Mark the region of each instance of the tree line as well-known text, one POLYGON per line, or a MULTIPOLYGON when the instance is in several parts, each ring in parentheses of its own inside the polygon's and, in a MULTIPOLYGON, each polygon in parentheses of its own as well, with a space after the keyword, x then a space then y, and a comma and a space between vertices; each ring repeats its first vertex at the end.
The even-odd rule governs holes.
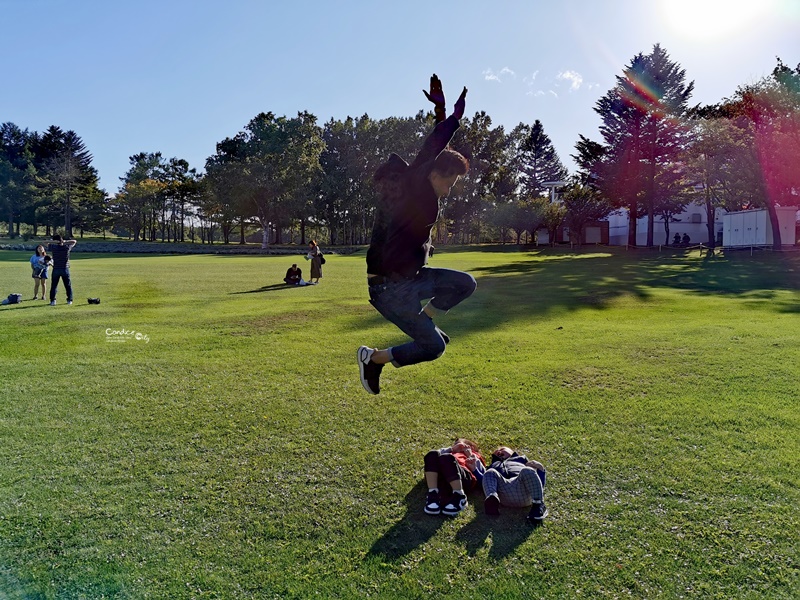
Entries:
MULTIPOLYGON (((565 225, 579 243, 586 225, 620 209, 628 212, 630 243, 635 245, 636 219, 647 217, 647 246, 653 245, 656 217, 662 222, 669 241, 669 226, 690 202, 700 202, 708 212, 708 244, 715 245, 714 216, 717 209, 767 208, 773 220, 776 243, 781 244, 774 207, 800 204, 800 64, 792 70, 779 59, 772 73, 756 83, 740 86, 732 97, 710 106, 690 105, 694 84, 658 43, 649 54, 638 53, 616 78, 616 83, 594 106, 602 121, 599 142, 580 134, 573 157, 579 169, 570 176, 539 120, 507 130, 482 111, 464 120, 451 145, 470 159, 471 169, 446 200, 434 231, 437 243, 469 243, 485 241, 530 241, 541 228, 553 233, 565 225), (551 202, 545 183, 566 180, 559 202, 551 202)), ((434 124, 433 114, 420 111, 416 116, 373 119, 366 115, 321 123, 307 111, 290 118, 267 112, 256 115, 240 132, 217 143, 201 175, 180 158, 166 158, 159 152, 134 154, 117 193, 110 195, 100 188, 92 157, 77 134, 53 126, 40 135, 7 122, 0 126, 0 220, 6 223, 9 236, 49 234, 62 229, 66 234, 108 231, 138 241, 243 243, 257 233, 262 245, 304 242, 309 233, 331 245, 368 243, 377 192, 371 176, 392 151, 411 159, 434 124)))

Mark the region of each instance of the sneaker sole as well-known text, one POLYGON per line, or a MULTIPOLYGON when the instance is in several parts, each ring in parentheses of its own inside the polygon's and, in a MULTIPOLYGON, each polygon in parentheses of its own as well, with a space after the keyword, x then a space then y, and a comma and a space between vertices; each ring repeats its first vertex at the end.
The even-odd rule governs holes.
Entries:
POLYGON ((425 506, 424 511, 425 513, 429 515, 437 515, 441 514, 442 511, 440 510, 430 510, 426 507, 425 506))
POLYGON ((443 515, 450 516, 456 516, 460 514, 467 508, 468 504, 465 504, 461 509, 453 511, 454 510, 447 510, 446 508, 442 508, 441 512, 443 515))
POLYGON ((549 514, 549 510, 547 509, 546 508, 544 514, 540 517, 536 518, 532 517, 528 517, 529 520, 535 522, 539 523, 543 521, 549 514))
POLYGON ((365 346, 360 346, 357 351, 357 360, 359 364, 360 374, 360 378, 363 388, 372 395, 376 395, 376 393, 371 389, 365 376, 364 370, 366 363, 368 363, 371 356, 371 353, 369 348, 365 346))

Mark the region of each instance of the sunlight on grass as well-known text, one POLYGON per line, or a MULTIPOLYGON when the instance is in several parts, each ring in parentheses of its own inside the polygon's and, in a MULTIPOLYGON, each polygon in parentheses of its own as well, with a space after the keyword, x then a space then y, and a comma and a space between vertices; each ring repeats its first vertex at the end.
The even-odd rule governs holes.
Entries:
MULTIPOLYGON (((795 597, 797 590, 798 424, 798 258, 776 255, 717 257, 639 255, 621 252, 496 251, 468 249, 438 251, 432 265, 466 269, 478 279, 477 293, 438 322, 453 340, 440 361, 384 372, 382 394, 370 397, 360 388, 354 356, 359 344, 392 345, 406 338, 368 305, 363 254, 329 257, 320 286, 301 288, 277 286, 292 258, 252 256, 136 256, 76 255, 72 269, 77 302, 72 307, 30 301, 2 308, 0 444, 0 597, 160 597, 459 597, 463 598, 576 597, 795 597), (548 522, 538 530, 525 527, 525 510, 506 509, 497 521, 485 518, 481 495, 474 495, 466 514, 449 522, 423 515, 422 455, 461 434, 475 438, 485 450, 506 442, 548 465, 548 522), (149 338, 110 341, 107 330, 140 332, 149 338)), ((0 281, 21 294, 30 284, 25 253, 0 252, 0 281)))

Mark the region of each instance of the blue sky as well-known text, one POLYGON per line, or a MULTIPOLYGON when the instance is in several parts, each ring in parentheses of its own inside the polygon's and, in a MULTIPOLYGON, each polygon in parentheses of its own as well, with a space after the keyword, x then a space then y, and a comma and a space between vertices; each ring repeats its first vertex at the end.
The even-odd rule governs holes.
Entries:
POLYGON ((461 0, 385 2, 378 0, 311 1, 201 0, 0 0, 0 54, 3 66, 0 87, 0 120, 39 132, 54 124, 79 134, 92 154, 105 190, 115 193, 134 153, 160 151, 166 157, 183 158, 200 171, 218 141, 236 134, 259 111, 291 116, 306 109, 323 121, 367 114, 372 117, 411 116, 428 105, 421 91, 434 71, 441 77, 450 104, 464 85, 468 87, 467 115, 484 110, 498 126, 510 127, 540 119, 565 165, 574 170, 571 154, 580 133, 599 141, 599 119, 592 108, 633 56, 660 43, 695 82, 694 103, 713 103, 733 94, 736 88, 770 73, 779 55, 790 67, 800 63, 800 0, 461 0))

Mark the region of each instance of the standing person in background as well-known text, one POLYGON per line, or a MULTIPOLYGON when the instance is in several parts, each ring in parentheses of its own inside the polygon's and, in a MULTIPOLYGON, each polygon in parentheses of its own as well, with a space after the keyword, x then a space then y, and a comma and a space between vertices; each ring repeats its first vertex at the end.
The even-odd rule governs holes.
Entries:
POLYGON ((70 253, 72 249, 76 244, 76 239, 64 241, 60 235, 56 234, 52 236, 53 243, 48 244, 48 250, 51 254, 53 258, 52 280, 50 292, 50 306, 56 306, 56 300, 57 288, 60 280, 63 279, 67 297, 67 305, 73 304, 73 293, 70 272, 70 253))
POLYGON ((309 242, 309 251, 306 258, 311 261, 311 265, 309 282, 312 284, 317 284, 322 276, 322 256, 324 255, 314 239, 309 242))
POLYGON ((432 254, 431 231, 439 216, 439 199, 448 196, 455 182, 469 170, 469 162, 461 154, 447 147, 458 128, 465 109, 466 87, 455 104, 452 116, 445 118, 445 98, 439 78, 434 73, 430 82, 430 93, 425 92, 426 97, 434 103, 437 124, 410 166, 395 153, 377 170, 374 178, 381 194, 366 260, 370 302, 382 316, 413 339, 405 344, 383 349, 360 346, 357 351, 362 387, 371 394, 380 393, 380 375, 385 364, 402 367, 436 359, 443 354, 450 338, 434 324, 433 317, 444 314, 473 293, 477 285, 475 279, 467 273, 449 269, 427 267, 428 257, 432 254), (421 302, 429 299, 423 308, 421 302))
POLYGON ((32 274, 35 284, 33 300, 37 300, 40 285, 41 287, 41 299, 44 300, 45 298, 47 283, 47 273, 48 265, 45 261, 46 253, 43 245, 38 245, 34 255, 30 258, 30 262, 32 270, 32 274))

